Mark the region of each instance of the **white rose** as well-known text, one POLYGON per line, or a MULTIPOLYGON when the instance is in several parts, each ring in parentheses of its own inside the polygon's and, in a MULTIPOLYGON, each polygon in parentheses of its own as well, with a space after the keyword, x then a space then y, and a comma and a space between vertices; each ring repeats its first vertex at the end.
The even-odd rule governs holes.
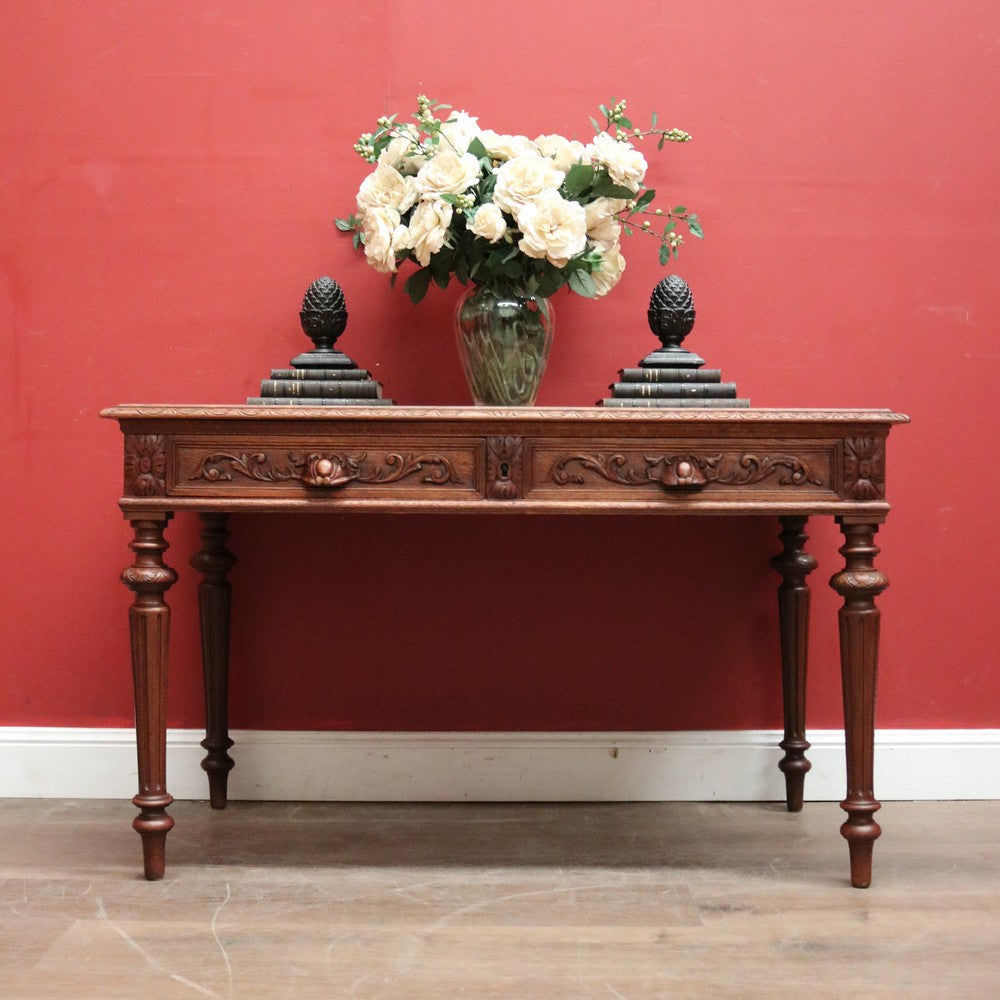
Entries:
POLYGON ((494 203, 502 210, 511 213, 519 222, 519 211, 527 204, 546 191, 557 191, 565 177, 564 172, 557 170, 551 161, 536 154, 530 154, 516 157, 502 164, 496 172, 496 184, 493 196, 494 203))
POLYGON ((539 155, 535 146, 526 136, 520 135, 499 134, 492 130, 486 130, 481 132, 479 137, 491 158, 495 160, 509 160, 519 156, 528 155, 539 155))
POLYGON ((368 207, 364 213, 362 232, 365 255, 370 265, 382 273, 396 272, 396 251, 406 248, 407 228, 401 224, 399 211, 390 207, 368 207))
POLYGON ((387 163, 380 162, 372 173, 367 176, 361 184, 356 201, 359 212, 363 217, 367 209, 376 208, 392 208, 401 213, 407 211, 416 201, 417 193, 413 178, 405 177, 387 163))
POLYGON ((463 111, 459 111, 452 114, 447 121, 442 123, 440 133, 446 142, 446 146, 458 154, 467 153, 469 144, 473 138, 479 135, 478 118, 469 115, 463 111))
POLYGON ((431 256, 444 246, 453 214, 453 209, 451 205, 439 199, 429 199, 420 202, 412 214, 406 239, 406 246, 413 251, 421 266, 428 266, 431 256))
POLYGON ((538 259, 547 259, 557 267, 564 267, 569 259, 583 252, 586 246, 586 214, 583 206, 573 201, 565 200, 556 190, 547 190, 521 208, 518 223, 523 235, 518 248, 528 256, 538 259))
POLYGON ((443 150, 437 153, 422 166, 416 175, 416 187, 422 195, 461 194, 479 181, 479 160, 469 152, 460 155, 449 150, 443 150))
POLYGON ((569 140, 559 135, 553 134, 551 135, 540 135, 534 140, 534 144, 542 155, 552 159, 557 169, 568 172, 571 167, 583 159, 585 148, 582 142, 574 140, 569 140))
POLYGON ((491 243, 496 243, 507 233, 507 227, 502 212, 495 204, 487 203, 480 206, 477 210, 470 228, 475 235, 487 240, 491 243))
POLYGON ((600 270, 595 270, 591 275, 595 285, 597 298, 605 295, 615 286, 622 277, 626 264, 618 242, 608 247, 602 247, 602 256, 600 270))
POLYGON ((626 204, 624 200, 601 197, 596 199, 585 206, 587 221, 587 236, 597 244, 609 247, 619 241, 621 232, 621 226, 617 216, 619 212, 623 210, 626 204))
POLYGON ((418 146, 415 141, 400 136, 392 139, 377 159, 379 164, 386 164, 394 168, 404 175, 411 175, 416 173, 426 160, 425 156, 418 152, 418 146))
POLYGON ((587 148, 594 162, 606 166, 614 183, 624 186, 637 193, 647 171, 647 163, 643 155, 628 142, 616 140, 607 131, 596 135, 593 142, 587 148))

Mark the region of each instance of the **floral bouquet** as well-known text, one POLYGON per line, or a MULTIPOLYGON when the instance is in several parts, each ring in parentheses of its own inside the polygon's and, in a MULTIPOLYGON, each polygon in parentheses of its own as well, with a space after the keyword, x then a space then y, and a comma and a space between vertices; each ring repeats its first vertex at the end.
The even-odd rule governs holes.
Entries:
POLYGON ((378 119, 376 132, 363 134, 354 149, 375 168, 359 185, 356 214, 335 221, 376 270, 396 276, 399 265, 408 259, 419 266, 406 280, 404 288, 413 302, 422 300, 432 280, 444 289, 453 274, 461 284, 517 288, 544 299, 565 285, 581 296, 593 298, 607 294, 620 280, 625 267, 620 238, 639 230, 658 238, 661 265, 676 255, 683 238, 676 226, 682 221, 693 236, 703 236, 697 216, 681 205, 667 211, 651 208, 656 192, 643 186, 648 163, 635 143, 654 136, 661 150, 665 142, 688 142, 691 135, 678 129, 660 130, 654 113, 650 129, 632 127, 624 100, 600 107, 605 126, 592 119, 595 135, 587 144, 558 135, 541 135, 534 139, 481 129, 476 118, 419 95, 414 123, 400 123, 395 115, 378 119))

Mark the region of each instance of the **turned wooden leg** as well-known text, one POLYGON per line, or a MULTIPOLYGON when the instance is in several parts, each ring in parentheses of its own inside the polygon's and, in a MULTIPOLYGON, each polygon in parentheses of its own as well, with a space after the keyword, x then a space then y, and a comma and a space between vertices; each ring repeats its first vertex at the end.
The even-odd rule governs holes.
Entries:
POLYGON ((169 608, 163 598, 166 591, 177 579, 177 574, 163 563, 162 556, 167 547, 162 534, 170 515, 131 519, 134 535, 130 547, 135 554, 134 564, 122 571, 121 581, 134 592, 135 598, 129 612, 135 705, 139 790, 133 801, 140 811, 133 824, 142 841, 145 878, 151 880, 163 878, 165 862, 165 839, 174 822, 166 810, 173 800, 166 790, 166 695, 169 643, 169 608))
POLYGON ((881 807, 873 794, 874 726, 880 615, 874 599, 888 586, 888 580, 874 568, 873 561, 879 550, 874 543, 877 523, 853 523, 847 518, 837 518, 845 539, 841 552, 845 559, 845 569, 831 578, 831 585, 845 600, 839 612, 841 657, 847 766, 847 795, 841 806, 849 816, 840 829, 849 846, 852 885, 861 888, 870 886, 873 844, 882 831, 873 814, 881 807))
POLYGON ((235 764, 227 751, 234 745, 228 734, 228 688, 231 587, 226 577, 236 560, 224 545, 227 537, 227 513, 202 513, 203 529, 201 533, 202 549, 191 558, 191 565, 201 573, 203 578, 199 586, 199 600, 204 677, 206 720, 206 737, 200 744, 208 752, 201 765, 208 775, 210 799, 213 808, 221 809, 226 807, 228 774, 235 764))
POLYGON ((781 516, 782 530, 780 537, 784 551, 772 560, 772 565, 782 576, 778 597, 783 692, 784 737, 779 745, 785 753, 778 766, 785 776, 787 809, 793 812, 800 811, 803 805, 804 779, 812 765, 805 755, 811 744, 806 740, 805 709, 810 591, 805 577, 816 568, 816 560, 803 549, 809 536, 804 531, 808 518, 803 516, 781 516))

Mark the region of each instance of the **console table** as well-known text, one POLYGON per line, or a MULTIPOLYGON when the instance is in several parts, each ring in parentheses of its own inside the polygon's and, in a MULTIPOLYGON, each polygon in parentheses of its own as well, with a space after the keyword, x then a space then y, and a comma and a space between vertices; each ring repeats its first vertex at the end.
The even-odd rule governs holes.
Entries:
POLYGON ((643 409, 557 408, 292 407, 124 405, 101 412, 118 423, 124 435, 124 487, 120 507, 132 526, 134 559, 121 578, 135 596, 129 612, 135 700, 139 785, 133 826, 141 836, 146 879, 163 877, 166 835, 173 825, 166 779, 166 691, 170 611, 163 597, 178 575, 163 562, 165 524, 178 511, 197 511, 203 520, 202 547, 190 562, 202 575, 199 592, 206 699, 205 769, 213 808, 225 807, 231 758, 227 716, 230 586, 226 576, 236 560, 226 547, 228 514, 242 512, 482 512, 493 514, 769 515, 779 519, 781 551, 771 562, 782 578, 778 590, 784 713, 783 759, 788 810, 802 809, 804 776, 810 767, 804 717, 809 595, 806 579, 817 563, 805 550, 807 518, 833 515, 842 529, 844 566, 829 581, 845 601, 839 612, 847 775, 842 834, 848 841, 852 884, 862 888, 870 884, 873 841, 880 835, 873 786, 874 712, 880 614, 874 600, 889 583, 875 567, 875 533, 889 511, 885 490, 886 446, 890 427, 909 418, 886 410, 643 409))

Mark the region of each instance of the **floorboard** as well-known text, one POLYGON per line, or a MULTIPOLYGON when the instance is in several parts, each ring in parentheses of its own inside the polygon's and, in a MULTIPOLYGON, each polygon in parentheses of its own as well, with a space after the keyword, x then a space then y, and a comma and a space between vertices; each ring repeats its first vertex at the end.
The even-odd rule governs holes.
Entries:
POLYGON ((165 880, 144 882, 130 802, 0 800, 0 998, 10 998, 355 998, 362 1000, 592 1000, 688 1000, 766 997, 985 1000, 1000 994, 1000 802, 888 803, 879 815, 885 831, 875 850, 874 885, 866 891, 849 888, 847 847, 837 832, 842 814, 834 803, 810 803, 796 816, 775 804, 343 804, 235 803, 221 813, 195 801, 174 803, 165 880))

